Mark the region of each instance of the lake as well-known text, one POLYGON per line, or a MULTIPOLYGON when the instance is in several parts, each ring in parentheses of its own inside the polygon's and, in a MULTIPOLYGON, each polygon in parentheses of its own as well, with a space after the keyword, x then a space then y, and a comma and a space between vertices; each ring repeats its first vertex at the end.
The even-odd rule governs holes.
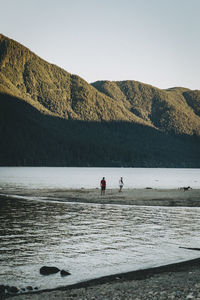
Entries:
POLYGON ((200 188, 200 169, 175 169, 153 168, 73 168, 59 167, 55 168, 49 167, 0 167, 0 187, 16 188, 93 188, 99 187, 99 183, 103 176, 106 177, 108 188, 118 188, 118 183, 121 176, 124 178, 124 188, 143 188, 147 187, 158 188, 178 188, 184 186, 190 186, 193 188, 200 188))
MULTIPOLYGON (((155 207, 69 203, 38 199, 34 200, 7 198, 0 201, 0 284, 14 285, 22 288, 28 285, 42 289, 66 285, 106 275, 129 271, 171 263, 199 257, 199 252, 179 248, 179 246, 200 248, 199 236, 200 226, 200 208, 168 207, 155 207), (70 271, 71 275, 67 277, 61 277, 59 273, 47 277, 39 274, 39 268, 44 265, 56 266, 70 271)), ((200 188, 200 169, 146 169, 102 168, 0 168, 0 186, 11 191, 17 188, 23 192, 23 188, 79 188, 98 187, 100 178, 105 175, 110 188, 118 187, 118 180, 120 176, 124 177, 126 188, 151 186, 158 188, 172 188, 189 185, 194 188, 200 188)))

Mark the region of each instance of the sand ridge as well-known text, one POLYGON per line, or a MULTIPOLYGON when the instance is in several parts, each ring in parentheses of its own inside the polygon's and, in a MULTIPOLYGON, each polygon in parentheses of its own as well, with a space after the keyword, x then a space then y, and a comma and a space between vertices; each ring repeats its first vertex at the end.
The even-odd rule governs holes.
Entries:
POLYGON ((182 189, 153 189, 148 188, 144 189, 124 189, 120 194, 118 189, 107 189, 105 195, 101 195, 100 189, 14 189, 10 190, 6 189, 1 189, 0 194, 9 196, 14 195, 17 199, 17 196, 22 196, 28 199, 38 198, 38 199, 51 201, 74 202, 88 203, 111 204, 129 205, 152 206, 175 206, 196 207, 200 207, 200 189, 192 189, 185 191, 182 189))

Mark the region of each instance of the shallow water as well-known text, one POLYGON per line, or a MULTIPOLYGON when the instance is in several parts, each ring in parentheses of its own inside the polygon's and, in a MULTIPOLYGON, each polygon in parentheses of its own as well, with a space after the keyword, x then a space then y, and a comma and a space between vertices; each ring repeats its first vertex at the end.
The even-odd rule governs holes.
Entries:
POLYGON ((200 247, 199 237, 200 225, 200 208, 160 207, 142 207, 111 205, 80 204, 40 201, 8 199, 1 201, 0 220, 0 283, 18 286, 22 288, 28 285, 42 289, 66 285, 100 276, 160 265, 199 257, 199 252, 181 249, 178 246, 195 247, 200 247), (49 276, 43 276, 39 274, 39 268, 44 265, 55 266, 70 271, 72 275, 64 278, 57 274, 49 276))

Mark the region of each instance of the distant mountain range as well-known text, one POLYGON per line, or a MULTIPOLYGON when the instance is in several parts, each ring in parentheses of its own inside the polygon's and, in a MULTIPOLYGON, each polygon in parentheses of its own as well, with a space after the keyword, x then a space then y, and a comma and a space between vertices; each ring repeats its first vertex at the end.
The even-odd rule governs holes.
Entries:
POLYGON ((179 87, 164 90, 136 81, 99 81, 89 84, 85 80, 43 60, 21 44, 0 34, 0 132, 1 136, 0 153, 0 165, 87 166, 126 166, 149 167, 200 167, 200 91, 179 87))

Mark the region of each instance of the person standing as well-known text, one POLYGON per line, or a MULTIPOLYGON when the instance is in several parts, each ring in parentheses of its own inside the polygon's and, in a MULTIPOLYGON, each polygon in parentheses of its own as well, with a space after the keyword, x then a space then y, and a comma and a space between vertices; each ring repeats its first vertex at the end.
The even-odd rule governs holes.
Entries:
POLYGON ((122 176, 119 181, 119 192, 122 192, 123 185, 124 185, 122 176))
POLYGON ((105 177, 103 177, 100 183, 101 189, 101 195, 105 195, 106 186, 106 182, 105 177))

